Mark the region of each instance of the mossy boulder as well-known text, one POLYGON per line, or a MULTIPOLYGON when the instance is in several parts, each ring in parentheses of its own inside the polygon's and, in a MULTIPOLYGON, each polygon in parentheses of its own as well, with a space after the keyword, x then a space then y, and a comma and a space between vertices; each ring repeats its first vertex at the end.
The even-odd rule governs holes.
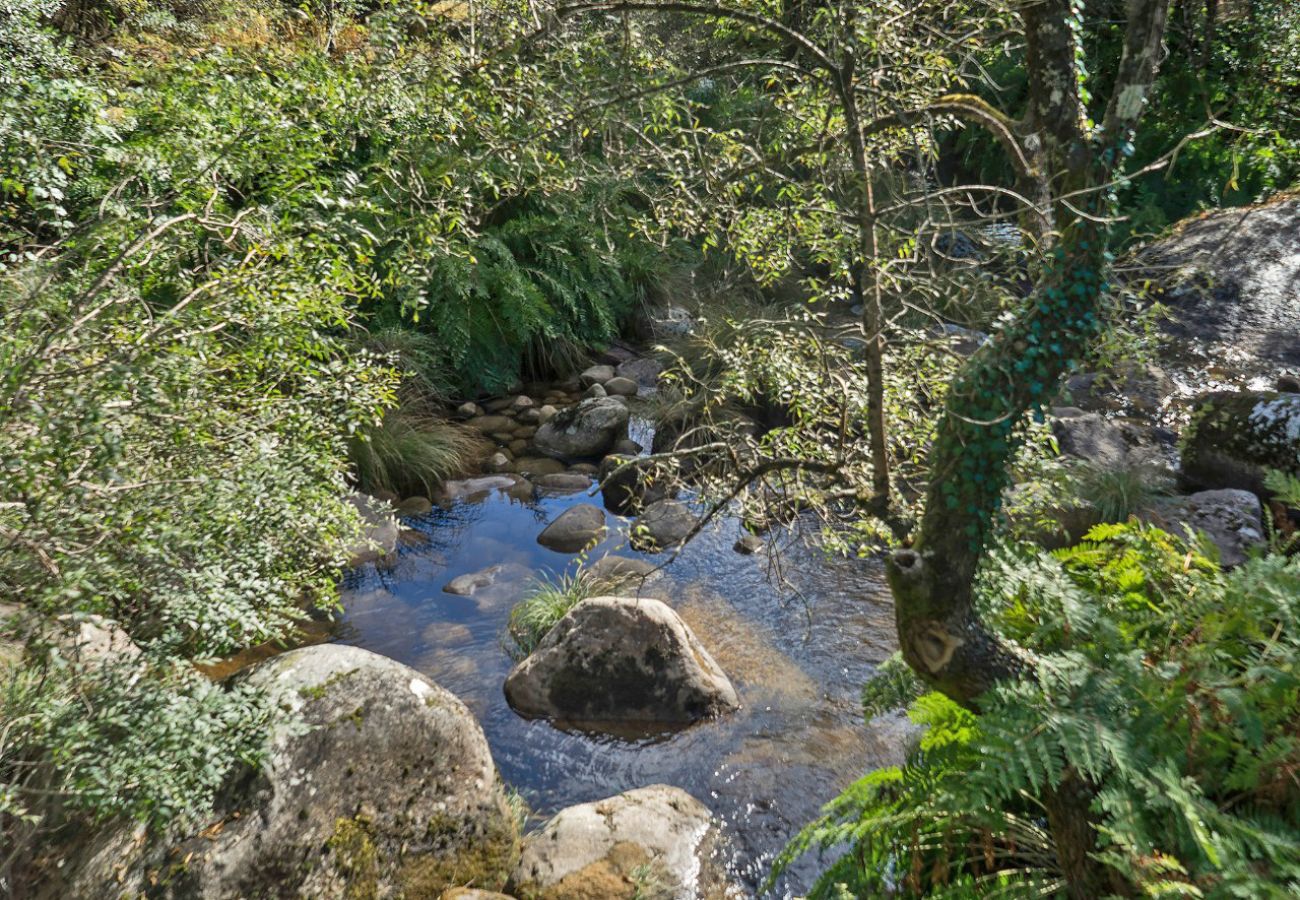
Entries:
POLYGON ((501 888, 518 852, 518 834, 483 733, 465 706, 453 695, 410 668, 360 648, 324 644, 289 652, 259 665, 239 678, 271 692, 284 712, 283 723, 272 733, 272 751, 260 770, 232 786, 223 816, 192 837, 107 840, 74 880, 69 895, 87 898, 134 896, 150 882, 149 897, 227 900, 238 898, 313 898, 351 900, 399 896, 409 900, 435 900, 448 888, 465 885, 501 888), (139 848, 138 858, 122 850, 139 848))
POLYGON ((602 800, 564 809, 526 839, 520 861, 511 877, 511 892, 524 900, 713 900, 741 896, 734 886, 728 885, 721 862, 716 826, 709 809, 681 788, 655 784, 602 800))
POLYGON ((1300 393, 1256 392, 1217 392, 1202 395, 1196 399, 1188 428, 1184 431, 1182 453, 1182 475, 1189 484, 1202 489, 1239 488, 1264 496, 1268 494, 1263 481, 1270 469, 1300 475, 1300 393))
POLYGON ((505 683, 505 694, 513 709, 526 716, 556 719, 585 729, 623 734, 658 731, 667 726, 683 726, 739 707, 738 695, 723 671, 685 623, 664 602, 650 598, 597 597, 579 603, 552 628, 535 651, 512 670, 505 683))

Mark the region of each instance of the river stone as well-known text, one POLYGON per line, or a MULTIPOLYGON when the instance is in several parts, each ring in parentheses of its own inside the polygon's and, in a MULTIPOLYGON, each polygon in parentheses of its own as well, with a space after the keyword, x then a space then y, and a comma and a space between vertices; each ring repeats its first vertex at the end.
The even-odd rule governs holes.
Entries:
POLYGON ((503 415, 486 415, 471 419, 466 423, 471 427, 485 434, 501 433, 508 434, 514 430, 514 423, 512 419, 503 415))
POLYGON ((538 477, 549 474, 559 473, 565 471, 566 467, 561 461, 546 457, 521 457, 514 463, 513 468, 516 472, 538 477))
POLYGON ((453 579, 442 588, 445 593, 462 596, 471 596, 479 588, 492 585, 504 567, 499 564, 471 573, 463 574, 453 579))
POLYGON ((463 419, 470 419, 483 416, 485 411, 477 404, 473 402, 466 402, 457 407, 456 414, 463 419))
POLYGON ((654 564, 644 560, 615 555, 606 555, 586 567, 586 572, 592 581, 603 589, 616 588, 629 582, 642 580, 658 569, 654 564))
POLYGON ((520 411, 517 417, 517 421, 524 425, 538 425, 541 420, 541 408, 537 407, 529 407, 520 411))
POLYGON ((450 480, 443 483, 440 500, 445 502, 466 501, 472 502, 486 498, 493 491, 510 489, 519 479, 509 475, 489 475, 470 479, 450 480))
POLYGON ((483 466, 486 471, 494 473, 506 473, 511 467, 511 457, 505 449, 501 449, 496 452, 485 462, 483 466))
POLYGON ((639 443, 629 438, 620 440, 615 444, 613 450, 615 455, 634 457, 638 456, 645 448, 639 443))
POLYGON ((1051 427, 1062 455, 1074 457, 1104 468, 1117 468, 1125 465, 1129 452, 1129 443, 1122 428, 1096 413, 1086 413, 1052 420, 1051 427))
POLYGON ((632 544, 636 549, 649 551, 662 550, 681 542, 691 533, 698 520, 688 506, 674 499, 663 499, 650 504, 634 521, 632 527, 632 544))
POLYGON ((608 452, 615 442, 624 436, 629 418, 627 407, 612 398, 595 398, 585 400, 559 413, 539 428, 533 439, 534 446, 545 455, 561 459, 576 459, 598 457, 608 452))
POLYGON ((608 396, 608 392, 602 384, 596 383, 589 386, 583 393, 584 398, 602 398, 608 396))
POLYGON ((726 881, 715 863, 716 827, 709 809, 681 788, 654 784, 599 801, 571 806, 559 812, 538 831, 525 839, 522 855, 510 878, 511 887, 518 895, 556 900, 670 900, 689 898, 734 896, 721 887, 726 881), (656 886, 647 892, 646 883, 656 886))
POLYGON ((515 710, 525 716, 557 719, 587 726, 613 724, 642 728, 667 725, 683 725, 739 707, 737 695, 726 675, 684 622, 664 602, 649 598, 633 599, 607 596, 588 599, 578 604, 552 628, 535 651, 512 670, 505 683, 506 698, 515 710))
POLYGON ((1182 471, 1184 479, 1194 486, 1208 489, 1239 488, 1267 497, 1264 480, 1270 468, 1300 476, 1300 394, 1275 392, 1215 392, 1196 397, 1189 425, 1183 434, 1182 471))
POLYGON ((580 386, 585 389, 595 384, 603 384, 615 377, 615 369, 609 365, 595 365, 581 372, 578 378, 580 386))
POLYGON ((536 479, 537 486, 548 492, 558 494, 570 494, 589 490, 592 484, 592 480, 588 475, 571 472, 564 472, 545 475, 536 479))
POLYGON ((547 403, 537 410, 538 413, 536 423, 539 426, 543 425, 548 422, 557 414, 558 410, 554 405, 547 403))
POLYGON ((645 506, 670 495, 672 482, 664 462, 640 460, 633 456, 622 454, 612 454, 602 460, 599 472, 603 501, 606 508, 620 515, 632 515, 637 513, 645 506))
POLYGON ((283 716, 272 729, 270 753, 261 770, 230 797, 225 816, 180 842, 149 841, 134 858, 122 855, 131 840, 109 840, 87 858, 65 895, 92 900, 145 895, 146 869, 162 869, 169 876, 147 890, 148 896, 176 900, 230 900, 234 898, 318 898, 332 900, 385 896, 434 897, 456 884, 502 887, 518 846, 517 829, 481 728, 460 700, 411 668, 360 648, 329 643, 290 651, 256 666, 239 680, 272 693, 283 716))
POLYGON ((617 376, 604 383, 604 387, 605 391, 612 395, 625 396, 634 396, 638 393, 639 386, 637 382, 631 379, 621 376, 617 376))
POLYGON ((631 379, 641 386, 652 388, 657 385, 659 377, 663 370, 663 366, 658 360, 650 358, 641 358, 627 361, 618 365, 616 372, 616 376, 631 379))
POLYGON ((1218 550, 1220 564, 1226 568, 1236 567, 1248 560, 1250 548, 1265 546, 1262 506, 1258 497, 1249 491, 1233 489, 1223 489, 1195 493, 1189 496, 1161 500, 1137 515, 1139 519, 1181 537, 1185 536, 1187 527, 1205 534, 1218 550))
POLYGON ((412 517, 426 514, 432 510, 432 502, 427 498, 419 495, 408 497, 398 504, 396 509, 397 515, 404 517, 412 517))
POLYGON ((592 504, 580 504, 566 510, 546 527, 537 538, 537 542, 550 549, 565 553, 577 553, 603 538, 605 531, 605 512, 592 504))
POLYGON ((362 521, 362 537, 347 549, 350 567, 373 561, 395 552, 399 535, 399 526, 384 502, 363 493, 357 492, 349 495, 346 499, 358 512, 362 521))

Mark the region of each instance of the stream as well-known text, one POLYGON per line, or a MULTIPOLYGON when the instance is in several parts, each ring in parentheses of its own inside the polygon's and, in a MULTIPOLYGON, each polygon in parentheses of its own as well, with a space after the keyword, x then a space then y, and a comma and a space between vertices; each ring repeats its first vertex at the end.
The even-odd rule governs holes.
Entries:
MULTIPOLYGON (((609 514, 606 540, 585 555, 592 561, 607 553, 669 563, 641 592, 667 601, 683 617, 729 675, 742 699, 741 711, 685 730, 634 741, 561 730, 546 721, 527 721, 508 707, 501 687, 512 663, 501 642, 509 612, 534 579, 573 570, 580 560, 538 545, 536 538, 545 525, 574 504, 601 501, 582 493, 520 500, 491 489, 403 522, 419 534, 385 564, 355 569, 344 586, 345 617, 335 639, 388 656, 417 669, 459 696, 479 719, 505 784, 521 793, 537 817, 548 817, 564 807, 660 782, 681 787, 707 804, 721 821, 728 849, 727 869, 748 892, 757 892, 776 852, 840 790, 871 769, 899 761, 910 727, 901 716, 863 723, 858 692, 877 664, 895 649, 893 612, 880 561, 831 558, 788 533, 776 534, 776 554, 741 555, 732 549, 741 529, 736 519, 720 519, 676 555, 639 553, 626 546, 628 520, 609 514), (501 564, 497 582, 466 597, 442 592, 452 577, 501 564)), ((811 857, 786 875, 772 896, 791 897, 807 889, 820 867, 811 857)))

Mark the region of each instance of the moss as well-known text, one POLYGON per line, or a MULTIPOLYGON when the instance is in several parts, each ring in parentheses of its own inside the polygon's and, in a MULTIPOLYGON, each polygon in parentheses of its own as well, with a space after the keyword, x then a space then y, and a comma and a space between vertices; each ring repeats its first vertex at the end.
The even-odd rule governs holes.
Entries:
POLYGON ((328 849, 333 853, 335 867, 345 880, 345 900, 375 900, 378 896, 378 855, 370 831, 370 819, 360 815, 353 818, 339 818, 336 822, 335 830, 327 842, 328 849))
POLYGON ((320 700, 324 698, 331 687, 354 673, 358 670, 354 668, 343 672, 336 673, 321 684, 300 688, 298 692, 300 696, 310 700, 320 700))
POLYGON ((426 829, 431 845, 429 850, 404 860, 397 875, 400 896, 406 900, 437 900, 446 889, 457 886, 468 886, 497 891, 503 887, 519 853, 519 834, 513 818, 502 810, 491 815, 485 832, 475 828, 465 819, 441 813, 432 816, 426 829))

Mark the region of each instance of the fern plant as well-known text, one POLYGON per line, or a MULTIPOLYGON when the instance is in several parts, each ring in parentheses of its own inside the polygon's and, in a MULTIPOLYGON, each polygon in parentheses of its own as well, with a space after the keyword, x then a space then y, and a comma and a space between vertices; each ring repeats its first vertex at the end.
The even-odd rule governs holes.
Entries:
MULTIPOLYGON (((786 849, 777 870, 811 849, 837 854, 809 897, 880 896, 952 897, 1051 896, 1063 890, 1056 835, 1050 830, 1042 799, 1069 775, 1093 788, 1088 812, 1095 832, 1095 858, 1108 868, 1115 894, 1182 897, 1290 897, 1300 890, 1300 681, 1300 565, 1278 556, 1258 558, 1226 574, 1184 542, 1157 530, 1134 524, 1098 526, 1081 545, 1048 555, 1006 549, 994 554, 981 576, 982 603, 1002 629, 1036 654, 1035 676, 1001 685, 984 697, 978 717, 934 693, 914 700, 909 715, 928 730, 903 766, 871 773, 839 797, 786 849)), ((891 688, 868 692, 886 698, 891 688)))

